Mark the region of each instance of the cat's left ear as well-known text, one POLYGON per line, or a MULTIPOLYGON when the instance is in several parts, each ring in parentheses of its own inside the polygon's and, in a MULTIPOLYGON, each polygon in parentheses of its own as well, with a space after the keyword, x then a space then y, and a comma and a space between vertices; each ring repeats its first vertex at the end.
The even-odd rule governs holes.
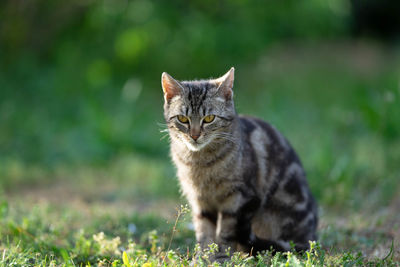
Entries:
POLYGON ((233 66, 226 74, 219 78, 215 80, 215 81, 218 86, 218 92, 222 94, 225 98, 227 100, 231 100, 233 95, 234 74, 234 72, 235 70, 233 66))

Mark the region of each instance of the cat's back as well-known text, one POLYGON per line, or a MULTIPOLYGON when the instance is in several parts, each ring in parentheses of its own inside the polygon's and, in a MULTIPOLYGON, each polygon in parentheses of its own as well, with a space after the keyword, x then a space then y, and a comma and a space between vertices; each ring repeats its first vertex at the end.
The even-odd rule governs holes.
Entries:
POLYGON ((254 151, 259 154, 261 158, 267 160, 268 165, 273 165, 281 168, 288 167, 288 165, 293 164, 299 165, 302 169, 302 165, 298 156, 290 143, 281 132, 268 122, 256 117, 245 115, 239 115, 242 135, 242 141, 249 144, 254 151))
POLYGON ((242 135, 246 141, 252 142, 255 146, 259 146, 262 144, 267 144, 267 149, 272 147, 279 151, 274 152, 284 152, 292 149, 292 147, 286 138, 272 125, 266 121, 256 117, 245 115, 239 115, 239 119, 241 127, 242 135))
POLYGON ((254 117, 244 116, 239 116, 240 121, 244 153, 249 157, 243 157, 245 161, 244 165, 245 173, 252 173, 247 178, 244 174, 244 177, 251 186, 252 190, 256 192, 261 201, 261 208, 253 221, 253 227, 257 235, 264 238, 278 239, 282 238, 286 239, 286 235, 306 245, 308 240, 316 240, 315 230, 317 225, 317 207, 315 201, 310 192, 305 173, 299 158, 289 142, 278 130, 267 122, 254 117), (296 232, 305 234, 303 236, 297 236, 296 232))
MULTIPOLYGON (((277 189, 277 185, 284 181, 292 178, 292 173, 296 171, 296 179, 307 186, 305 175, 302 165, 298 156, 288 140, 273 126, 267 122, 256 117, 240 115, 239 118, 242 137, 243 154, 248 156, 244 157, 244 166, 250 176, 255 177, 256 181, 252 181, 256 190, 264 199, 266 195, 272 195, 277 189)), ((244 176, 246 177, 246 170, 244 176)))

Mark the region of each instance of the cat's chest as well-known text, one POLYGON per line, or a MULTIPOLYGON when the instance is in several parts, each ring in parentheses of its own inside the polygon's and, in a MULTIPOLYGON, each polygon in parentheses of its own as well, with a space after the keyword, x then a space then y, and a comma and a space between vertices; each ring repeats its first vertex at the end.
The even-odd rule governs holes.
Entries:
POLYGON ((210 191, 214 191, 222 184, 228 181, 231 178, 218 167, 210 167, 206 168, 201 166, 189 165, 191 166, 180 166, 178 169, 178 175, 181 181, 189 186, 193 187, 199 194, 204 194, 210 191))
POLYGON ((233 172, 230 174, 220 168, 199 168, 192 166, 182 166, 178 170, 178 174, 183 192, 189 200, 191 202, 195 202, 199 205, 205 207, 211 207, 217 208, 222 197, 232 188, 234 179, 233 172))

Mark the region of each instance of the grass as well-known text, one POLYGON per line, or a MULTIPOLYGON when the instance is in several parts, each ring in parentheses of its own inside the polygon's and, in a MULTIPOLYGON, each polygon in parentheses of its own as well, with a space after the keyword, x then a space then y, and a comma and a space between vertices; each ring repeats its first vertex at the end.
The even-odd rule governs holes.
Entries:
MULTIPOLYGON (((74 207, 70 204, 42 204, 31 207, 25 203, 13 204, 3 201, 1 207, 0 235, 2 242, 0 246, 0 265, 5 266, 95 266, 161 266, 188 266, 195 258, 195 253, 199 250, 194 245, 194 238, 186 208, 182 207, 177 210, 174 218, 166 219, 158 215, 135 215, 122 209, 117 212, 103 212, 93 205, 89 210, 84 207, 74 207)), ((227 266, 350 266, 356 265, 385 266, 396 266, 399 259, 394 247, 390 246, 383 256, 363 255, 362 251, 387 238, 383 233, 361 233, 353 230, 337 228, 333 226, 321 229, 321 243, 313 244, 311 250, 305 254, 287 253, 273 255, 268 253, 252 257, 248 257, 242 254, 234 254, 227 266)), ((216 248, 211 246, 201 260, 197 260, 198 266, 206 266, 210 264, 208 258, 216 248)), ((106 206, 102 209, 110 208, 106 206)))
MULTIPOLYGON (((2 153, 0 164, 0 266, 113 266, 168 266, 191 265, 196 252, 193 229, 187 209, 180 206, 186 202, 180 196, 174 169, 168 158, 167 151, 168 143, 157 132, 157 122, 161 122, 161 90, 157 93, 151 91, 140 94, 132 111, 122 104, 114 113, 106 114, 85 110, 81 124, 77 123, 63 131, 48 127, 40 112, 33 115, 19 113, 28 123, 24 131, 14 137, 13 132, 18 132, 17 121, 7 120, 0 135, 24 149, 35 150, 35 143, 44 144, 51 149, 42 148, 47 154, 35 161, 21 159, 17 153, 2 153), (85 159, 97 151, 104 151, 102 144, 113 144, 124 149, 115 149, 109 156, 91 161, 85 159), (69 155, 79 154, 76 161, 55 160, 64 152, 69 155), (91 137, 95 137, 95 144, 90 144, 91 137), (131 111, 134 118, 128 119, 131 111), (99 118, 107 117, 105 122, 99 118), (38 129, 50 129, 45 132, 38 129)), ((345 41, 333 43, 301 43, 294 45, 277 44, 266 51, 265 56, 250 65, 237 65, 235 95, 239 112, 263 117, 275 125, 286 135, 299 153, 308 175, 310 185, 320 205, 319 243, 313 244, 313 249, 307 253, 266 254, 252 257, 235 254, 227 266, 398 266, 400 261, 399 169, 400 149, 400 89, 399 84, 400 54, 398 49, 371 43, 345 41)), ((208 265, 207 257, 215 248, 211 246, 204 259, 196 261, 200 265, 208 265)), ((56 127, 55 120, 49 125, 56 127)), ((13 150, 11 145, 5 151, 13 150)))

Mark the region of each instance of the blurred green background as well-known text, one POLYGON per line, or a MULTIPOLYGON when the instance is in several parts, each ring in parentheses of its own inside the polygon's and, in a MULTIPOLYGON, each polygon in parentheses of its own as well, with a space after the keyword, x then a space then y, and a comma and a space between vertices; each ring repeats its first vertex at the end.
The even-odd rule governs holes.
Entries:
POLYGON ((106 189, 118 184, 110 195, 99 193, 106 199, 144 197, 150 199, 168 197, 176 200, 179 194, 173 167, 168 158, 168 138, 162 139, 162 95, 159 77, 164 70, 179 80, 220 76, 232 66, 236 68, 235 93, 238 112, 262 117, 278 127, 291 141, 299 153, 308 173, 311 187, 322 206, 359 209, 389 204, 399 191, 400 164, 400 64, 398 4, 394 1, 321 0, 255 1, 236 0, 220 1, 81 0, 38 0, 30 1, 14 0, 0 2, 0 185, 4 193, 19 192, 25 187, 50 185, 55 181, 72 181, 81 185, 92 183, 85 195, 98 190, 99 180, 106 189))

